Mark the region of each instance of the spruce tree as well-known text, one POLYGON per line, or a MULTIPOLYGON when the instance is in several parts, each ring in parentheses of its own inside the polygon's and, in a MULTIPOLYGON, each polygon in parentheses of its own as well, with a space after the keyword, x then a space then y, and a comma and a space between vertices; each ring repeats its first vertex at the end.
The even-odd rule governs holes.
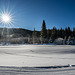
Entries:
POLYGON ((53 27, 51 35, 52 40, 54 43, 54 41, 57 37, 57 31, 56 27, 53 27))
POLYGON ((47 33, 46 24, 44 19, 43 21, 41 33, 41 43, 46 43, 47 33))
POLYGON ((50 39, 51 35, 51 30, 49 28, 47 31, 47 39, 50 39))

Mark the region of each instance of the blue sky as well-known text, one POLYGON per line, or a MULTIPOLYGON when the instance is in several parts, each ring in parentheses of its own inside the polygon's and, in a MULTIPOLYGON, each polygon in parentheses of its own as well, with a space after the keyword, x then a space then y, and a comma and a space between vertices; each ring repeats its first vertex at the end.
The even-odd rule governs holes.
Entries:
POLYGON ((12 16, 14 20, 13 23, 15 28, 16 27, 23 28, 31 30, 34 30, 34 28, 37 30, 41 30, 41 26, 42 26, 43 19, 45 20, 47 29, 52 29, 55 25, 55 27, 59 28, 63 27, 61 28, 69 27, 67 26, 71 27, 71 30, 74 26, 75 28, 75 0, 0 0, 0 13, 5 10, 6 11, 11 12, 12 16))

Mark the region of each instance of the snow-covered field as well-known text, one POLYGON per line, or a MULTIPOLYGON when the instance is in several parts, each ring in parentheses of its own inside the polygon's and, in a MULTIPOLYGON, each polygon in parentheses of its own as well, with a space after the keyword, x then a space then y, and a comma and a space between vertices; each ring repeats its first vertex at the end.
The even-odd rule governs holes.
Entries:
POLYGON ((59 74, 64 75, 62 74, 67 75, 65 74, 70 75, 74 75, 75 73, 75 67, 71 67, 63 68, 65 67, 59 68, 40 68, 42 67, 57 66, 62 66, 70 64, 69 66, 71 65, 75 65, 75 46, 67 45, 10 45, 6 46, 0 46, 0 66, 4 66, 5 67, 0 67, 0 75, 2 74, 2 75, 6 74, 5 75, 11 74, 12 75, 51 75, 49 74, 54 75, 61 75, 59 74), (39 68, 34 68, 36 67, 41 67, 39 68), (7 67, 8 66, 10 67, 7 67))

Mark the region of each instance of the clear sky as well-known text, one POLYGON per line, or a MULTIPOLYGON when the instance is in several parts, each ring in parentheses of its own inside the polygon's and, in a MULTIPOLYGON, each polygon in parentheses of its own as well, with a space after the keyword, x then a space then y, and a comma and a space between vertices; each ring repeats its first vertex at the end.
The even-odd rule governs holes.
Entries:
POLYGON ((23 28, 27 29, 32 30, 35 28, 37 30, 41 30, 41 26, 42 26, 43 19, 45 20, 47 29, 52 29, 55 25, 55 27, 59 28, 63 27, 61 28, 69 27, 67 26, 71 27, 71 30, 74 26, 75 28, 75 0, 0 0, 0 13, 5 10, 6 11, 11 12, 12 16, 14 20, 13 23, 15 28, 16 27, 23 28))

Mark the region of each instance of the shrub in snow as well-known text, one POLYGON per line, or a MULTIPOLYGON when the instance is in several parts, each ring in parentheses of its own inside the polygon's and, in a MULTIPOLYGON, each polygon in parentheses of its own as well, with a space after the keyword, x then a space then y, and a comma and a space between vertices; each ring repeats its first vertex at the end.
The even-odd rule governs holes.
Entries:
POLYGON ((60 45, 62 45, 64 41, 64 39, 62 38, 59 38, 55 39, 54 43, 60 45))

